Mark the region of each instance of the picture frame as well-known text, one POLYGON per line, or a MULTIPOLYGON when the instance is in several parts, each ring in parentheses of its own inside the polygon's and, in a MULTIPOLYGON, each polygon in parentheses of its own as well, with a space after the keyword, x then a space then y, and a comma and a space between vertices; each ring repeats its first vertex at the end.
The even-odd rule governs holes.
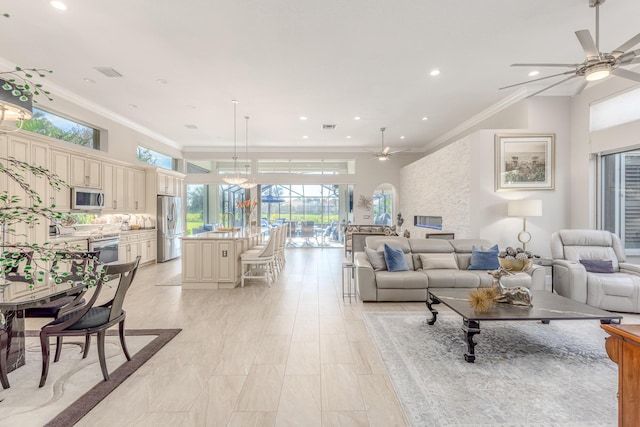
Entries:
POLYGON ((555 134, 495 134, 495 191, 514 190, 554 190, 555 160, 555 134))

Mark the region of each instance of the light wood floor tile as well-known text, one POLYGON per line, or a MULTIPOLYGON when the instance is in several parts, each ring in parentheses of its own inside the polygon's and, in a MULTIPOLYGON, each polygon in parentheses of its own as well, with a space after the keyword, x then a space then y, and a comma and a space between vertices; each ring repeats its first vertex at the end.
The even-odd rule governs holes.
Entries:
POLYGON ((356 373, 361 374, 386 374, 386 368, 374 344, 369 341, 361 341, 359 342, 351 342, 349 343, 356 373))
POLYGON ((289 426, 293 427, 302 425, 308 427, 321 426, 321 383, 319 375, 294 375, 285 377, 276 419, 276 426, 289 426))
POLYGON ((265 335, 262 340, 254 361, 255 364, 274 364, 285 365, 288 359, 291 336, 289 335, 265 335))
POLYGON ((397 399, 392 386, 387 376, 383 375, 360 375, 358 378, 367 411, 370 426, 377 426, 381 427, 392 426, 406 426, 408 425, 400 405, 396 403, 397 399))
POLYGON ((321 335, 320 339, 321 364, 349 364, 353 363, 353 359, 350 346, 346 336, 346 334, 332 335, 321 335))
POLYGON ((235 411, 241 412, 254 411, 277 411, 284 375, 284 365, 253 365, 241 392, 235 411))
POLYGON ((293 342, 309 342, 307 341, 319 342, 319 320, 317 316, 314 318, 306 318, 296 319, 294 326, 293 334, 292 339, 293 342))
POLYGON ((365 409, 361 394, 357 376, 353 366, 349 364, 321 364, 321 370, 322 392, 322 406, 323 410, 361 410, 365 409))
POLYGON ((207 393, 203 393, 198 397, 188 413, 187 421, 186 419, 183 425, 204 426, 226 426, 230 419, 232 411, 237 402, 246 378, 245 376, 213 376, 209 378, 207 385, 207 393))
POLYGON ((285 374, 288 375, 320 375, 320 349, 319 342, 291 342, 285 374))
POLYGON ((275 425, 276 413, 274 412, 233 412, 228 427, 271 427, 275 425))
POLYGON ((368 427, 369 425, 366 411, 323 411, 322 416, 322 427, 368 427))

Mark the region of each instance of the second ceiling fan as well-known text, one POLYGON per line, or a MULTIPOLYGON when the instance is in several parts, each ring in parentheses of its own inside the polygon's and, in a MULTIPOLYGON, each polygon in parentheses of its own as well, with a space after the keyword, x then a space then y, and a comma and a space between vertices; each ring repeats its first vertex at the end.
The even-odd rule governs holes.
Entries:
POLYGON ((585 61, 581 63, 523 63, 511 64, 515 67, 551 67, 572 68, 571 70, 536 79, 499 88, 505 89, 551 78, 568 75, 569 76, 528 96, 529 98, 550 89, 576 77, 585 77, 574 95, 580 94, 589 82, 599 80, 611 74, 620 77, 640 82, 640 74, 622 67, 634 64, 640 63, 640 50, 629 50, 640 43, 640 33, 636 35, 609 53, 599 51, 599 6, 606 0, 589 0, 589 7, 594 7, 596 11, 596 28, 595 41, 588 30, 580 30, 575 33, 586 55, 585 61))

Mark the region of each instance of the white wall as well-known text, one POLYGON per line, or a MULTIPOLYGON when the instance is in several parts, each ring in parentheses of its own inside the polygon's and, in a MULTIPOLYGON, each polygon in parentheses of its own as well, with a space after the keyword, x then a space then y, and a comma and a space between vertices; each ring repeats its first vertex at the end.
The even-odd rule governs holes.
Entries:
MULTIPOLYGON (((407 218, 415 214, 440 215, 434 208, 442 212, 444 229, 456 232, 456 238, 483 238, 496 242, 502 247, 518 245, 517 236, 522 227, 522 219, 507 217, 507 201, 517 199, 541 199, 543 204, 543 217, 529 218, 527 228, 533 237, 527 248, 540 255, 550 255, 549 243, 551 232, 569 226, 569 210, 571 143, 571 103, 568 97, 537 97, 528 100, 528 108, 523 110, 528 126, 522 129, 490 129, 478 131, 404 168, 401 172, 401 208, 407 218), (495 192, 494 176, 494 138, 496 133, 552 133, 556 134, 555 155, 555 190, 495 192)), ((412 238, 416 230, 419 238, 424 235, 412 227, 412 238)))

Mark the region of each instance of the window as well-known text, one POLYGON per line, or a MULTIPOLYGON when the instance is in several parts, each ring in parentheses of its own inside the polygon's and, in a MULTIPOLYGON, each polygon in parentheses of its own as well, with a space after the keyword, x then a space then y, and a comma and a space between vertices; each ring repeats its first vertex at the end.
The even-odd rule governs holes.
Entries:
POLYGON ((148 148, 141 146, 137 146, 137 157, 139 161, 162 168, 170 170, 176 170, 177 163, 176 159, 164 154, 155 151, 148 148))
POLYGON ((258 173, 263 174, 313 174, 334 175, 355 174, 355 160, 258 160, 258 173))
POLYGON ((621 152, 603 156, 601 160, 602 192, 601 197, 601 208, 602 228, 619 235, 628 255, 640 255, 640 151, 621 152))
POLYGON ((640 120, 640 109, 636 107, 640 104, 640 89, 634 89, 601 101, 590 106, 590 128, 591 132, 604 129, 638 120, 640 120))
POLYGON ((99 130, 64 117, 36 108, 34 108, 32 118, 24 123, 22 128, 25 130, 47 136, 74 144, 98 150, 100 149, 100 132, 99 130))

